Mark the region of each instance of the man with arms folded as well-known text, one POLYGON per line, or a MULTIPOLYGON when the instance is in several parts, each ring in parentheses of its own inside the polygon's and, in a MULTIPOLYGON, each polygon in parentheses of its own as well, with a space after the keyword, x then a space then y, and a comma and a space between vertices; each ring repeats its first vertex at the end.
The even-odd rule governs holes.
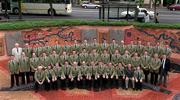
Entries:
POLYGON ((46 78, 46 74, 45 71, 44 71, 42 66, 38 66, 36 71, 35 72, 34 76, 35 80, 35 91, 37 92, 42 85, 43 85, 46 78))
POLYGON ((127 69, 125 71, 125 83, 126 91, 128 89, 129 85, 129 80, 131 80, 132 84, 133 91, 135 88, 135 82, 134 75, 134 71, 131 67, 131 64, 128 64, 127 69))
POLYGON ((137 66, 137 68, 134 73, 135 80, 135 84, 136 90, 142 90, 142 83, 144 78, 144 74, 140 67, 141 66, 137 66))

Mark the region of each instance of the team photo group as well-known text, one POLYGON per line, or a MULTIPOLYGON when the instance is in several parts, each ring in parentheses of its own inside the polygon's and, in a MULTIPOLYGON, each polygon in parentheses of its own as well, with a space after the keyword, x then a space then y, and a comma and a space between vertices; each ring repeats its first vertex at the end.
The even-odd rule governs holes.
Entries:
POLYGON ((75 39, 73 45, 67 45, 67 39, 63 46, 59 45, 59 41, 56 41, 56 44, 51 46, 46 45, 42 46, 39 46, 39 43, 33 47, 27 43, 22 47, 17 43, 15 43, 15 46, 12 50, 11 60, 9 60, 8 65, 11 76, 11 88, 19 86, 33 82, 35 82, 35 91, 43 90, 44 89, 48 91, 53 90, 63 89, 63 90, 76 88, 83 89, 100 91, 105 89, 120 88, 127 90, 128 88, 132 88, 134 90, 142 90, 142 82, 149 83, 153 85, 162 85, 167 88, 167 80, 168 72, 170 69, 170 62, 169 58, 172 52, 168 45, 165 45, 158 42, 155 44, 151 44, 150 42, 132 41, 128 44, 125 44, 123 40, 118 44, 114 38, 109 45, 105 39, 101 44, 97 42, 96 38, 94 38, 92 43, 84 39, 81 43, 75 39))

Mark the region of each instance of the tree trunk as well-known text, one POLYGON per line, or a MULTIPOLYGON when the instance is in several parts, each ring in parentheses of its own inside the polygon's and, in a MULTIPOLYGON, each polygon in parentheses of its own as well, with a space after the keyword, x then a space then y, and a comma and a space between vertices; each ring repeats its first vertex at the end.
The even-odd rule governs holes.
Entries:
POLYGON ((22 19, 22 13, 21 4, 21 0, 18 0, 18 4, 19 12, 19 19, 22 19))

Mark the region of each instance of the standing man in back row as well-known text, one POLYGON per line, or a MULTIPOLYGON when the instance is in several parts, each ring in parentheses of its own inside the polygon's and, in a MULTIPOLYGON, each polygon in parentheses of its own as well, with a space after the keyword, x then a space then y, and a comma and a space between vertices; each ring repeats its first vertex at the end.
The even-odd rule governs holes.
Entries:
POLYGON ((12 55, 16 58, 14 59, 19 60, 21 57, 22 49, 17 42, 16 44, 15 42, 15 46, 12 50, 12 55))

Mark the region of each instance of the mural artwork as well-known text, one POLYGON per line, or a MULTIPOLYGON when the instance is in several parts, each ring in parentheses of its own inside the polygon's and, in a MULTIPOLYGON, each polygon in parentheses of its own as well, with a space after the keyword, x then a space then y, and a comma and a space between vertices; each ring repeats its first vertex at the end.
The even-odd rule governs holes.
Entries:
POLYGON ((149 41, 153 44, 151 45, 155 45, 156 42, 160 42, 162 44, 167 44, 172 48, 174 52, 180 53, 180 30, 176 30, 162 29, 144 29, 130 28, 132 29, 127 29, 125 32, 125 41, 126 43, 130 43, 131 40, 136 41, 140 40, 144 42, 142 43, 145 43, 149 41))
POLYGON ((75 39, 79 41, 80 42, 81 37, 80 30, 75 27, 67 26, 63 27, 50 28, 44 29, 33 29, 29 31, 22 31, 22 34, 24 43, 28 43, 32 46, 33 46, 38 43, 40 46, 49 45, 54 45, 58 40, 59 45, 64 45, 65 40, 67 40, 68 45, 74 44, 73 43, 73 42, 75 39))

